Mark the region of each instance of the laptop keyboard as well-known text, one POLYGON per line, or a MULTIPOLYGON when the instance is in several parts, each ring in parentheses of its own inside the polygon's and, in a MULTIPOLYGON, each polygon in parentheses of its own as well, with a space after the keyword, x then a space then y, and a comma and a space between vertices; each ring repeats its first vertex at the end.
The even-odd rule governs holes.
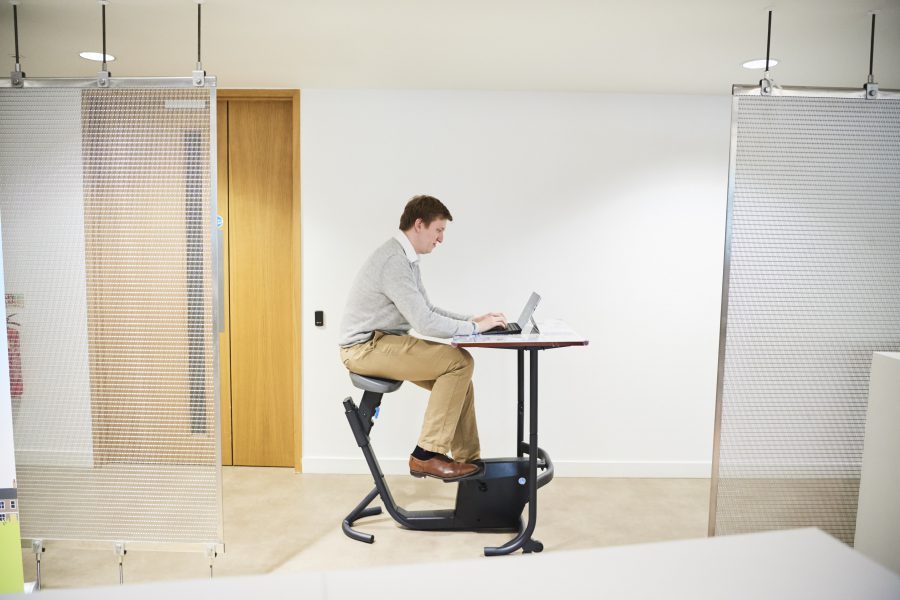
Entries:
POLYGON ((498 326, 489 330, 485 331, 484 334, 516 334, 521 333, 521 329, 517 322, 509 323, 506 327, 498 326))

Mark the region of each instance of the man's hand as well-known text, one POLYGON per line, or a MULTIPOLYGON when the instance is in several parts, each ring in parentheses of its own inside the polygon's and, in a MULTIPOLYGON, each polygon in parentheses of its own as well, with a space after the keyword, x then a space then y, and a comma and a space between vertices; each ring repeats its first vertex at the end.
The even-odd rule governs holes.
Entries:
POLYGON ((499 326, 502 327, 506 327, 507 323, 507 319, 503 313, 497 312, 491 312, 472 319, 477 324, 477 331, 481 333, 499 326))

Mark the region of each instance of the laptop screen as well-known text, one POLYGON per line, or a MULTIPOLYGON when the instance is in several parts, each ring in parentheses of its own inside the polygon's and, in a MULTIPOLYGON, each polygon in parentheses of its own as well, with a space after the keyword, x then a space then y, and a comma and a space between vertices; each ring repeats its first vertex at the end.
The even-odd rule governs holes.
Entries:
POLYGON ((541 298, 538 294, 533 292, 526 304, 517 322, 519 326, 523 331, 531 318, 541 298))

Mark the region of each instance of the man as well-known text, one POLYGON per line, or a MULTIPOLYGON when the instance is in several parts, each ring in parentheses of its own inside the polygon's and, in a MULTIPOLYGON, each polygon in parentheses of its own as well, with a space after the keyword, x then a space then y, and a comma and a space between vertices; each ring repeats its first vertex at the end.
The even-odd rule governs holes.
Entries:
POLYGON ((493 312, 477 317, 450 312, 432 305, 423 286, 419 269, 419 256, 430 253, 442 242, 447 225, 453 218, 445 205, 433 196, 416 196, 408 202, 401 217, 399 231, 369 257, 354 281, 341 326, 341 358, 348 370, 363 375, 409 381, 431 391, 418 444, 409 458, 410 473, 417 477, 433 477, 451 482, 479 472, 480 450, 474 406, 474 389, 471 381, 475 362, 467 350, 410 336, 410 328, 428 337, 445 338, 482 332, 507 323, 503 313, 493 312))

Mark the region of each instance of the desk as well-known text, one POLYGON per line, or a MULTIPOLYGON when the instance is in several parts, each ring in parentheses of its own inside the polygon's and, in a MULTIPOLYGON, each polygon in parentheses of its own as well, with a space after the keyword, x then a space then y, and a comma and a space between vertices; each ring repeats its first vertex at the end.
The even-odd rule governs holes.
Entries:
POLYGON ((528 485, 529 496, 528 509, 528 522, 521 527, 518 535, 503 546, 484 548, 485 556, 509 554, 521 548, 525 553, 540 552, 543 548, 542 544, 531 537, 535 528, 537 516, 537 490, 539 486, 537 471, 537 463, 539 455, 543 458, 552 478, 552 463, 547 454, 538 446, 538 351, 571 346, 584 346, 588 344, 588 340, 574 332, 561 320, 539 322, 540 333, 525 333, 517 335, 497 335, 481 334, 454 337, 450 343, 455 347, 508 349, 517 351, 518 402, 517 435, 516 442, 517 456, 521 458, 526 452, 529 456, 528 485), (524 358, 526 350, 529 354, 529 441, 524 441, 524 358))

